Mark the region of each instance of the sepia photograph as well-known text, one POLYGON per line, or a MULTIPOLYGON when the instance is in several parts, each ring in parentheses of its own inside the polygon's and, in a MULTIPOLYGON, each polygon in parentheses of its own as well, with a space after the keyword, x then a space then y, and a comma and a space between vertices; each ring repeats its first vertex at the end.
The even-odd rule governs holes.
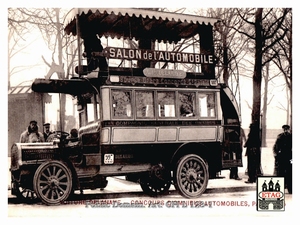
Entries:
POLYGON ((95 223, 98 218, 104 222, 139 223, 168 222, 202 222, 214 219, 223 222, 228 219, 232 224, 241 222, 246 217, 283 221, 294 216, 293 171, 292 135, 296 128, 292 82, 293 62, 293 24, 295 11, 291 5, 272 7, 227 5, 201 6, 201 4, 182 6, 166 2, 165 6, 133 4, 129 5, 98 4, 94 3, 90 5, 69 4, 64 6, 14 5, 5 8, 7 38, 7 83, 3 82, 3 95, 7 101, 7 113, 4 123, 7 128, 4 170, 7 177, 5 189, 6 218, 10 221, 26 219, 31 224, 42 219, 51 219, 68 223, 95 223))

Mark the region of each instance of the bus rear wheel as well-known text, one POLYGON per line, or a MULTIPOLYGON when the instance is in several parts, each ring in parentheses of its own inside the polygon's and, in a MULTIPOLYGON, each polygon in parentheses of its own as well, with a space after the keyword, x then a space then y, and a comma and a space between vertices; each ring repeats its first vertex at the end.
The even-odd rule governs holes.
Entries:
POLYGON ((167 194, 171 185, 171 180, 170 171, 166 169, 161 165, 156 165, 158 166, 153 166, 151 171, 150 173, 142 174, 139 180, 140 181, 140 185, 143 191, 147 194, 151 196, 155 196, 167 194))
POLYGON ((190 198, 195 198, 200 197, 207 187, 209 176, 208 167, 204 160, 199 156, 195 154, 190 154, 184 156, 178 160, 177 164, 177 168, 175 168, 175 187, 183 197, 190 198))
POLYGON ((70 171, 64 163, 59 161, 50 161, 44 163, 39 166, 35 173, 33 180, 33 184, 34 190, 37 195, 41 201, 47 205, 58 205, 62 203, 68 198, 72 191, 72 176, 70 171))

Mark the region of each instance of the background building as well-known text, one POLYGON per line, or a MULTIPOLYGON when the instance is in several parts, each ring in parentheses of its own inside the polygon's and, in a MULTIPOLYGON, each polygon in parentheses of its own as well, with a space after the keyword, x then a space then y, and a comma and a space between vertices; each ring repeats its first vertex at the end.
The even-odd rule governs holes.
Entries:
POLYGON ((45 116, 45 103, 51 103, 51 96, 46 93, 36 93, 31 90, 31 84, 26 86, 21 86, 11 87, 8 92, 8 155, 11 147, 13 143, 18 142, 20 138, 20 134, 27 128, 31 120, 36 120, 38 123, 39 129, 42 133, 43 129, 43 125, 45 116))

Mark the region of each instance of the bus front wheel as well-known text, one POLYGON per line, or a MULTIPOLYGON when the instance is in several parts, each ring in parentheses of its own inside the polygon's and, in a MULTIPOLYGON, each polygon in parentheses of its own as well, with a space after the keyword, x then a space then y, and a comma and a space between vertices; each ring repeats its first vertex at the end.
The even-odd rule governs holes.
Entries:
POLYGON ((64 163, 60 161, 50 161, 42 164, 38 167, 35 173, 33 180, 33 184, 34 190, 38 197, 47 205, 58 205, 64 202, 68 198, 72 191, 72 176, 70 171, 64 163))
POLYGON ((205 161, 199 156, 195 154, 189 154, 180 158, 177 163, 177 167, 175 169, 175 187, 183 197, 190 198, 196 198, 202 195, 202 193, 206 190, 209 178, 208 167, 205 161))

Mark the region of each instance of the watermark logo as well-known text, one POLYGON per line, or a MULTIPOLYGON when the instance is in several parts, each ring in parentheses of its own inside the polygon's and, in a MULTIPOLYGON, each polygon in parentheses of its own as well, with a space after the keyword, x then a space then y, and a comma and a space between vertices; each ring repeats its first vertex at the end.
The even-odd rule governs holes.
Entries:
POLYGON ((284 177, 258 177, 257 180, 257 211, 284 211, 285 209, 285 197, 284 193, 285 189, 284 177))

